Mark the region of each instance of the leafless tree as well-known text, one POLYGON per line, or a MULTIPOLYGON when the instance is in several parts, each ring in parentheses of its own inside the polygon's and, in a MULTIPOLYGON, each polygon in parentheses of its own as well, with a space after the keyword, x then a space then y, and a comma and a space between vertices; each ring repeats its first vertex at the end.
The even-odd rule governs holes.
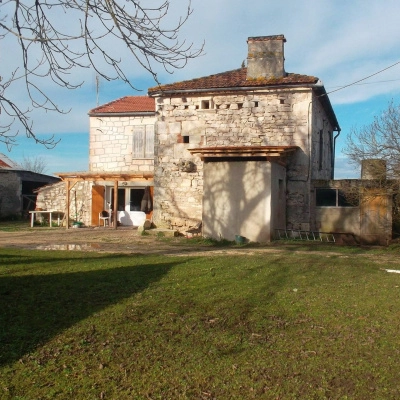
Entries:
POLYGON ((20 164, 23 169, 29 171, 42 174, 46 172, 47 167, 46 162, 44 158, 40 156, 33 157, 29 156, 25 156, 24 155, 23 160, 20 164))
POLYGON ((369 202, 372 198, 384 195, 393 195, 393 215, 394 229, 400 232, 400 117, 400 106, 391 101, 386 109, 379 115, 375 117, 374 121, 370 124, 358 129, 352 129, 347 137, 347 145, 344 152, 354 164, 360 165, 363 160, 369 160, 367 172, 364 177, 368 178, 360 181, 357 186, 357 190, 347 190, 347 196, 351 198, 360 197, 360 193, 363 193, 362 199, 369 202))
MULTIPOLYGON (((83 81, 75 81, 73 73, 77 69, 92 68, 96 74, 106 80, 120 79, 135 89, 134 85, 129 79, 127 70, 123 65, 128 58, 150 74, 158 85, 157 67, 162 66, 165 71, 172 73, 175 69, 184 67, 189 60, 198 56, 203 52, 203 45, 196 49, 192 44, 180 39, 181 28, 185 24, 192 12, 190 0, 183 6, 187 8, 176 21, 172 23, 171 0, 142 1, 138 0, 35 0, 0 0, 0 39, 10 41, 13 52, 8 57, 19 57, 16 65, 9 74, 0 78, 0 105, 3 116, 0 126, 0 140, 10 146, 16 143, 18 129, 22 129, 27 136, 49 148, 54 147, 57 142, 54 137, 39 139, 35 134, 29 113, 35 108, 64 113, 55 102, 50 89, 44 89, 43 80, 51 80, 54 84, 67 89, 76 89, 82 85, 83 81), (26 109, 22 108, 12 95, 12 88, 22 81, 30 106, 26 109), (123 54, 118 53, 116 42, 125 44, 123 54)), ((134 64, 129 62, 128 69, 132 70, 134 64)))
POLYGON ((375 118, 372 123, 359 129, 353 128, 347 136, 347 145, 344 152, 350 159, 354 163, 360 165, 363 160, 383 160, 386 164, 386 168, 382 168, 382 163, 376 163, 375 171, 372 171, 376 177, 384 178, 397 179, 400 177, 400 106, 391 101, 385 111, 375 118))

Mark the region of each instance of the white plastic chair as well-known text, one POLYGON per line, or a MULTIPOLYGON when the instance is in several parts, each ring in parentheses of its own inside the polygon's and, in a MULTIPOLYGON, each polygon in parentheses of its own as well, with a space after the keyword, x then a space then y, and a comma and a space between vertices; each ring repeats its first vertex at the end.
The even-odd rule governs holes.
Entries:
POLYGON ((103 221, 104 226, 108 225, 109 227, 110 223, 110 219, 109 212, 104 210, 99 213, 99 228, 100 226, 101 221, 103 221))

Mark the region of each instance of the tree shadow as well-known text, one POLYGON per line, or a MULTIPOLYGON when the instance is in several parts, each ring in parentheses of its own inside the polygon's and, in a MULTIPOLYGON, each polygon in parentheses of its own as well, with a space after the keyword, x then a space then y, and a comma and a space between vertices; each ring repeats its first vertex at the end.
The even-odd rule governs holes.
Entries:
MULTIPOLYGON (((122 255, 116 256, 107 255, 102 257, 96 257, 100 265, 107 263, 107 258, 112 257, 114 266, 116 259, 121 258, 121 267, 84 271, 49 274, 16 276, 0 276, 0 366, 17 361, 26 354, 33 351, 38 347, 62 331, 93 314, 105 308, 142 291, 150 285, 163 277, 178 262, 167 262, 155 264, 147 264, 135 265, 134 258, 122 255)), ((52 262, 52 259, 43 260, 32 256, 29 262, 52 262)), ((26 264, 26 260, 20 261, 21 265, 26 264)), ((53 260, 60 262, 60 258, 53 260)), ((68 258, 61 261, 68 262, 68 258)), ((11 261, 16 265, 16 260, 11 261)))

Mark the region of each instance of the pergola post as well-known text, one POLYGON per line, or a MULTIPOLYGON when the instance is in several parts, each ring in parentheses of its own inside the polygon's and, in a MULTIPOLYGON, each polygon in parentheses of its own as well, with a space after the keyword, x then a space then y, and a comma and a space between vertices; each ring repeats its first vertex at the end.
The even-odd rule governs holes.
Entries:
POLYGON ((69 229, 69 218, 70 200, 70 182, 67 178, 66 183, 66 211, 65 209, 66 216, 65 220, 66 222, 66 229, 69 229))
POLYGON ((114 206, 113 213, 113 223, 114 229, 117 229, 117 217, 118 203, 117 205, 118 197, 118 180, 115 180, 114 183, 114 197, 113 202, 114 206))

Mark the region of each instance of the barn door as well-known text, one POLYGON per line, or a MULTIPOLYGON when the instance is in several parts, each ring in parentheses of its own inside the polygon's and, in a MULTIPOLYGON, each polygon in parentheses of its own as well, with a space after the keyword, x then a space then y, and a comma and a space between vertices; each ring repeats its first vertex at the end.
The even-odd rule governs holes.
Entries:
POLYGON ((97 186, 92 186, 92 208, 91 225, 98 225, 99 218, 99 214, 104 208, 104 204, 105 186, 99 186, 101 185, 97 186))

